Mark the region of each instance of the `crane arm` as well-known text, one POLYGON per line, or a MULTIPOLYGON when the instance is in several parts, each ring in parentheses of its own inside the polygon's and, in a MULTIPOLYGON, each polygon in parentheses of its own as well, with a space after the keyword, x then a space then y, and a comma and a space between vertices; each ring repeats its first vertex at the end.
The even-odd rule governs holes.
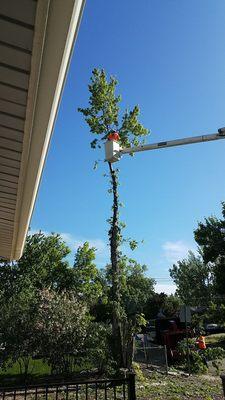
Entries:
POLYGON ((163 148, 178 146, 203 142, 216 140, 225 139, 225 128, 220 128, 217 133, 185 138, 159 142, 145 145, 137 146, 126 148, 121 148, 118 142, 114 141, 107 141, 105 145, 106 161, 115 162, 119 160, 123 154, 129 154, 138 152, 151 150, 155 150, 163 148))

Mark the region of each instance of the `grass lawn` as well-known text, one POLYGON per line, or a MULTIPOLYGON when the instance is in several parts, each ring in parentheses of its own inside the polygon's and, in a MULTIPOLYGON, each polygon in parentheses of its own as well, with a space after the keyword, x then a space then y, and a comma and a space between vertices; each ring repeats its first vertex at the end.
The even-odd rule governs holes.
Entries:
MULTIPOLYGON (((36 383, 46 381, 52 381, 56 380, 57 381, 63 378, 68 378, 61 375, 52 375, 50 366, 41 359, 34 359, 30 358, 30 361, 28 373, 27 382, 32 383, 32 382, 36 383)), ((9 385, 15 384, 15 385, 24 383, 24 376, 20 372, 20 366, 18 362, 15 362, 12 366, 7 368, 5 371, 0 368, 0 384, 8 386, 9 385)), ((91 371, 93 365, 89 362, 84 362, 76 366, 74 366, 73 377, 76 375, 78 378, 81 371, 91 371)))
MULTIPOLYGON (((4 371, 4 370, 0 368, 0 380, 2 384, 13 383, 18 383, 24 378, 22 377, 21 379, 20 371, 20 367, 18 362, 15 362, 12 366, 7 368, 8 369, 4 371)), ((35 380, 36 379, 42 376, 49 376, 51 371, 50 368, 43 360, 39 359, 33 360, 31 357, 30 362, 28 374, 32 376, 35 380)))
POLYGON ((224 399, 222 391, 221 379, 219 377, 215 377, 208 375, 201 375, 203 376, 194 375, 189 377, 178 375, 163 375, 158 373, 148 372, 146 369, 143 374, 145 378, 137 380, 137 400, 187 400, 185 399, 193 400, 222 400, 224 399))

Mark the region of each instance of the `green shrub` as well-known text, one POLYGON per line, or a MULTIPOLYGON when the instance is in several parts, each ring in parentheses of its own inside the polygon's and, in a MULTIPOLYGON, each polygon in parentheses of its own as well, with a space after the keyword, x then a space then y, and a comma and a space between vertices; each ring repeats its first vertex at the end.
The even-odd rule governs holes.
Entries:
MULTIPOLYGON (((225 350, 220 347, 208 348, 204 350, 199 350, 197 345, 195 339, 188 339, 188 343, 190 362, 190 368, 192 373, 206 373, 208 370, 208 366, 207 361, 212 361, 214 366, 219 374, 220 361, 225 357, 225 350)), ((182 359, 185 360, 185 365, 187 369, 187 342, 185 338, 184 340, 180 341, 178 345, 178 350, 182 359)))

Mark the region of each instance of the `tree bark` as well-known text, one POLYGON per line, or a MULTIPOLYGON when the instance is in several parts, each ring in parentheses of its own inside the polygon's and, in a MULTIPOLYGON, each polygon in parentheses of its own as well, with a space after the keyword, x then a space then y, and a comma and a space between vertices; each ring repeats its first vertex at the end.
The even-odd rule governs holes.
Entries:
POLYGON ((113 306, 112 317, 113 351, 114 358, 117 362, 118 368, 122 368, 131 369, 133 358, 133 339, 132 330, 129 324, 121 303, 121 284, 122 274, 120 262, 120 252, 119 247, 121 243, 121 228, 119 222, 119 205, 118 182, 117 171, 114 170, 111 163, 108 163, 110 172, 111 182, 113 197, 113 204, 112 208, 113 212, 109 232, 111 262, 112 280, 112 302, 113 306))
POLYGON ((117 362, 119 368, 124 367, 123 346, 122 328, 121 303, 121 274, 119 262, 120 229, 119 222, 119 203, 118 186, 117 173, 112 167, 111 163, 108 163, 110 172, 112 189, 113 197, 113 208, 112 206, 113 213, 108 234, 110 243, 111 266, 112 276, 112 302, 113 306, 112 319, 113 351, 114 358, 117 362))

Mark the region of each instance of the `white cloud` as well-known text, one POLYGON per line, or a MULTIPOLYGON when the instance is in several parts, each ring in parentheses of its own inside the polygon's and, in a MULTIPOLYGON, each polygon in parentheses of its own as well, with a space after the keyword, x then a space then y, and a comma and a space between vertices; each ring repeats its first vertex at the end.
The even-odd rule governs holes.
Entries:
POLYGON ((176 289, 176 286, 173 284, 163 284, 157 283, 155 286, 155 290, 158 294, 159 293, 163 292, 169 295, 170 294, 174 294, 176 289))
POLYGON ((169 241, 165 242, 162 246, 163 252, 164 252, 164 256, 170 264, 171 263, 175 263, 179 260, 181 260, 187 257, 188 251, 194 251, 194 247, 180 240, 178 241, 173 241, 175 242, 169 241))
MULTIPOLYGON (((64 233, 60 233, 60 235, 63 240, 71 249, 71 250, 75 250, 85 242, 89 242, 90 246, 96 248, 98 257, 105 258, 107 257, 108 250, 107 245, 102 239, 96 238, 83 238, 77 237, 67 232, 62 232, 64 233)), ((30 235, 34 234, 39 232, 40 230, 36 229, 31 229, 29 232, 30 235)), ((45 231, 41 231, 43 234, 47 235, 47 236, 51 234, 51 232, 45 231)))
POLYGON ((65 242, 66 242, 68 246, 75 250, 85 242, 89 242, 90 246, 90 247, 94 247, 97 249, 97 253, 100 254, 105 254, 107 250, 107 246, 105 242, 101 239, 96 238, 78 238, 74 236, 69 233, 62 233, 60 234, 62 238, 65 242))

